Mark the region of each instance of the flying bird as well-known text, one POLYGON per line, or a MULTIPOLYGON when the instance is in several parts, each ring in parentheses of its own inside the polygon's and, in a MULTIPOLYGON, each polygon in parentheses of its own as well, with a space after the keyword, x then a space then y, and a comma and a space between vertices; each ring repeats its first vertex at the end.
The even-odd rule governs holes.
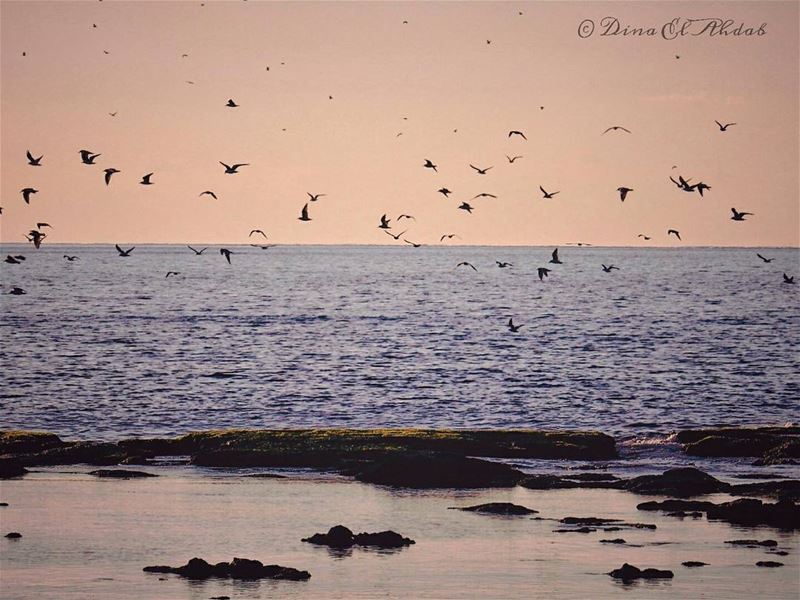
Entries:
POLYGON ((251 230, 248 237, 250 237, 254 234, 257 233, 261 235, 266 239, 268 239, 267 236, 262 230, 258 229, 255 229, 251 230))
POLYGON ((136 247, 131 247, 131 248, 127 250, 123 250, 120 246, 115 244, 115 247, 120 257, 126 257, 130 256, 130 254, 135 248, 136 247))
POLYGON ((113 174, 122 172, 114 168, 108 168, 104 170, 105 176, 104 175, 105 182, 107 186, 109 185, 113 174))
POLYGON ((712 188, 703 182, 700 182, 691 187, 693 189, 688 191, 695 191, 695 190, 699 192, 702 197, 703 195, 703 191, 707 189, 711 189, 712 188))
POLYGON ((476 170, 478 174, 483 175, 485 175, 488 170, 489 170, 494 167, 492 166, 489 167, 481 169, 471 164, 469 166, 475 170, 476 170))
POLYGON ((401 233, 396 235, 386 230, 383 232, 392 237, 396 240, 399 240, 402 235, 408 231, 404 231, 401 233))
POLYGON ((442 236, 441 235, 440 242, 444 241, 444 239, 451 239, 455 237, 461 239, 457 234, 446 234, 442 236))
POLYGON ((758 253, 755 254, 765 263, 770 263, 775 259, 773 258, 767 258, 758 253))
POLYGON ((643 238, 645 240, 649 240, 652 238, 643 234, 640 234, 636 237, 643 238))
POLYGON ((607 266, 605 264, 601 264, 602 268, 604 272, 609 273, 613 270, 619 270, 619 268, 613 265, 614 264, 607 266))
POLYGON ((23 295, 27 293, 24 289, 16 286, 14 286, 9 292, 9 294, 14 295, 23 295))
POLYGON ((402 214, 397 217, 397 221, 399 222, 400 220, 404 218, 411 219, 415 221, 416 221, 415 217, 411 215, 406 214, 402 214))
POLYGON ((670 228, 667 232, 668 235, 675 235, 677 238, 678 239, 682 241, 680 235, 680 234, 677 230, 671 229, 670 228))
POLYGON ((504 268, 509 267, 514 265, 512 263, 497 261, 495 261, 498 267, 500 268, 504 268))
POLYGON ((26 151, 26 155, 28 159, 28 164, 32 166, 42 166, 40 161, 42 160, 43 156, 43 155, 37 158, 34 158, 30 151, 26 151))
POLYGON ((72 262, 76 260, 79 260, 79 257, 77 256, 63 255, 63 258, 67 260, 68 262, 72 262))
POLYGON ((540 267, 541 268, 537 268, 537 273, 540 280, 541 281, 546 277, 548 277, 551 270, 546 268, 540 267))
POLYGON ((527 139, 523 132, 516 130, 511 130, 513 131, 509 131, 508 136, 510 139, 513 135, 517 135, 521 137, 525 140, 527 141, 527 139))
POLYGON ((166 274, 165 278, 167 278, 171 275, 175 275, 176 276, 181 274, 178 272, 172 271, 168 271, 166 274))
POLYGON ((325 194, 312 194, 307 192, 307 194, 312 202, 319 200, 322 197, 327 195, 325 194))
POLYGON ((386 214, 384 214, 380 219, 381 223, 378 227, 382 229, 390 229, 391 227, 389 224, 390 219, 388 219, 386 214))
POLYGON ((150 181, 151 176, 152 177, 153 173, 149 173, 149 174, 144 175, 140 183, 142 185, 150 185, 154 184, 150 181))
POLYGON ((558 191, 550 193, 546 192, 542 186, 540 186, 540 189, 543 194, 543 199, 547 199, 554 198, 552 197, 560 192, 558 191))
POLYGON ((418 248, 421 247, 422 244, 412 242, 404 238, 403 241, 408 244, 412 245, 414 248, 418 248))
POLYGON ((794 284, 795 283, 794 278, 794 276, 789 276, 788 277, 786 273, 783 273, 783 277, 784 283, 790 284, 794 284))
POLYGON ((471 205, 466 202, 462 202, 458 209, 462 209, 471 214, 473 209, 471 205))
POLYGON ((26 204, 30 204, 30 198, 31 194, 39 193, 38 192, 39 190, 33 188, 27 187, 28 188, 23 188, 21 191, 23 198, 26 204))
POLYGON ((620 198, 623 203, 629 192, 634 191, 632 188, 628 188, 623 186, 616 189, 620 194, 620 198))
POLYGON ((549 263, 556 264, 563 264, 558 255, 558 248, 556 248, 552 253, 552 257, 549 263))
POLYGON ((195 254, 196 255, 202 255, 205 250, 207 250, 207 248, 206 247, 202 248, 204 249, 198 250, 193 247, 189 245, 187 245, 188 248, 192 250, 195 254))
POLYGON ((612 126, 608 128, 600 135, 604 135, 610 131, 618 131, 618 130, 626 132, 630 134, 632 132, 631 131, 621 126, 612 126))
POLYGON ((226 104, 227 107, 238 107, 239 105, 235 103, 233 99, 229 99, 226 104))
POLYGON ((436 172, 438 172, 437 166, 430 161, 429 159, 425 159, 424 167, 433 169, 436 172))
POLYGON ((310 221, 311 219, 308 215, 308 203, 306 203, 302 209, 301 212, 301 216, 297 218, 302 221, 310 221))
POLYGON ((201 193, 200 192, 199 196, 208 195, 215 199, 218 199, 216 195, 213 191, 205 191, 201 193))
POLYGON ((452 193, 448 188, 444 187, 438 190, 438 192, 443 194, 446 197, 450 194, 452 193))
POLYGON ((730 218, 735 221, 743 221, 745 220, 745 216, 753 216, 753 213, 745 212, 740 212, 735 209, 736 208, 731 208, 732 214, 734 215, 730 218))
POLYGON ((716 120, 715 121, 715 122, 718 126, 720 131, 723 132, 727 131, 727 128, 733 125, 736 125, 736 123, 728 123, 723 125, 723 124, 716 120))
POLYGON ((513 322, 513 318, 510 318, 507 326, 509 330, 510 331, 514 333, 518 332, 519 330, 523 325, 515 325, 513 322))
POLYGON ((480 193, 473 197, 473 199, 485 197, 487 197, 495 199, 497 198, 497 196, 489 193, 480 193))
POLYGON ((226 259, 229 264, 231 264, 231 260, 230 257, 232 253, 231 251, 225 248, 220 248, 219 253, 220 251, 220 255, 223 255, 226 259))
POLYGON ((81 159, 84 164, 90 165, 94 164, 95 159, 102 155, 99 153, 94 153, 90 151, 84 150, 80 150, 79 153, 81 155, 81 159))
POLYGON ((524 157, 520 155, 512 157, 506 155, 506 157, 509 163, 513 163, 518 159, 522 158, 524 157))
POLYGON ((52 228, 52 226, 48 223, 42 222, 38 222, 36 225, 37 229, 41 230, 41 229, 45 227, 49 227, 52 228))
POLYGON ((463 266, 467 266, 471 268, 475 271, 477 272, 477 270, 475 267, 475 266, 468 262, 464 261, 457 264, 457 268, 463 266))
POLYGON ((225 167, 225 174, 236 174, 239 168, 243 166, 249 166, 249 163, 240 163, 232 165, 228 165, 219 160, 221 165, 225 167))
POLYGON ((671 176, 669 177, 672 182, 680 189, 687 192, 691 192, 694 191, 695 187, 689 184, 689 180, 684 179, 680 174, 677 181, 671 176))

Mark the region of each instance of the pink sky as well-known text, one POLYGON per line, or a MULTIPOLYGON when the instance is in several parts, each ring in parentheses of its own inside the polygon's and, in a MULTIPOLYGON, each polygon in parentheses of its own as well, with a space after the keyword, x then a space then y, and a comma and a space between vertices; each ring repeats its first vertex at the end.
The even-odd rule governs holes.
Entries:
POLYGON ((800 246, 800 192, 798 188, 798 2, 399 3, 131 2, 0 2, 2 28, 0 233, 4 242, 20 242, 37 221, 54 225, 47 242, 166 242, 247 243, 250 229, 262 228, 274 243, 397 243, 377 228, 381 213, 415 215, 405 238, 435 244, 443 233, 458 233, 466 244, 539 245, 582 241, 600 245, 673 245, 665 230, 679 229, 685 245, 800 246), (766 22, 764 36, 610 37, 578 37, 579 23, 612 15, 631 26, 660 28, 673 18, 728 18, 756 28, 766 22), (667 178, 678 173, 713 186, 704 197, 679 191, 667 178), (310 207, 311 223, 297 221, 308 192, 328 194, 310 207), (78 149, 103 153, 94 167, 80 164, 78 149), (226 175, 217 161, 251 163, 236 175, 226 175), (730 220, 730 207, 756 214, 743 223, 730 220), (18 190, 28 186, 41 190, 26 206, 18 190), (121 169, 108 187, 102 182, 105 167, 121 169), (27 165, 27 150, 44 157, 41 168, 27 165), (622 204, 616 189, 622 185, 635 189, 622 204), (623 125, 634 133, 601 133, 611 125, 623 125), (154 186, 139 186, 140 176, 152 171, 154 186), (529 141, 506 137, 510 129, 523 130, 529 141), (471 216, 456 207, 465 199, 476 208, 471 216), (538 185, 561 193, 543 201, 538 185), (439 166, 438 174, 421 166, 427 157, 439 166), (738 123, 721 133, 713 120, 738 123), (495 166, 483 177, 468 166, 495 166), (203 190, 215 190, 220 200, 197 196, 203 190), (469 199, 481 192, 496 194, 498 199, 469 199), (443 185, 454 192, 448 200, 436 191, 443 185), (653 237, 647 244, 636 237, 641 232, 653 237), (524 155, 511 165, 505 155, 524 155), (226 108, 229 97, 241 106, 226 108))

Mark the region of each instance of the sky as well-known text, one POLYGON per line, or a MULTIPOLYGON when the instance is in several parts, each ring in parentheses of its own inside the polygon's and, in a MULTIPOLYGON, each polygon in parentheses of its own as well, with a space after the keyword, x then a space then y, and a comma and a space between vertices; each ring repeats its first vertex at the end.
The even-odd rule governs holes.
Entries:
POLYGON ((1 1, 0 6, 0 241, 17 243, 38 222, 49 222, 47 243, 248 243, 251 229, 263 229, 271 243, 334 244, 439 243, 441 234, 458 234, 449 244, 540 245, 575 243, 627 246, 800 246, 798 2, 244 2, 1 1), (674 20, 720 18, 763 31, 763 35, 722 35, 693 22, 687 34, 666 40, 661 28, 674 20), (601 24, 604 17, 616 17, 621 28, 653 28, 656 35, 614 35, 601 24), (680 176, 712 186, 703 196, 679 190, 668 178, 680 176), (309 205, 310 223, 297 220, 310 192, 327 194, 309 205), (81 148, 102 154, 93 166, 80 163, 81 148), (390 219, 397 242, 377 227, 384 212, 390 219), (234 175, 225 174, 220 163, 250 163, 234 175), (743 222, 731 221, 731 207, 755 214, 743 222), (27 186, 40 190, 26 206, 19 191, 27 186), (41 167, 28 166, 25 151, 44 156, 41 167), (119 168, 107 187, 102 169, 119 168), (634 189, 622 203, 616 190, 622 186, 634 189), (152 172, 152 186, 139 185, 142 175, 152 172), (723 133, 714 121, 737 123, 723 133), (464 200, 475 208, 471 214, 457 208, 464 200), (559 194, 544 200, 538 186, 559 194), (521 130, 528 139, 507 136, 510 130, 521 130), (422 167, 427 158, 437 165, 438 172, 422 167), (667 235, 667 229, 679 230, 683 241, 667 235), (493 168, 480 176, 470 165, 493 168), (436 191, 443 186, 453 191, 448 199, 436 191), (602 132, 615 124, 631 130, 602 132), (472 200, 480 192, 498 196, 472 200))

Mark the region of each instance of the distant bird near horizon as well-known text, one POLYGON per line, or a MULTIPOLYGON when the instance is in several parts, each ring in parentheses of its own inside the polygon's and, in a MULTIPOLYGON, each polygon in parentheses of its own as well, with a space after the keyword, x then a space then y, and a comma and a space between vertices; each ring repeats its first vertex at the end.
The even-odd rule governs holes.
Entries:
POLYGON ((252 247, 256 247, 262 250, 267 250, 275 246, 277 244, 248 244, 252 247))
POLYGON ((443 194, 445 197, 449 197, 447 196, 452 193, 448 188, 444 187, 438 190, 438 192, 443 194))
POLYGON ((302 221, 306 222, 311 220, 308 213, 308 203, 306 203, 302 209, 301 212, 301 216, 297 218, 302 221))
POLYGON ((43 222, 37 222, 36 227, 36 228, 40 230, 45 227, 47 227, 52 228, 52 227, 49 223, 43 222))
POLYGON ((677 239, 682 241, 680 235, 680 233, 676 230, 672 229, 668 229, 667 234, 668 235, 675 235, 677 239))
POLYGON ((30 230, 30 232, 25 236, 28 241, 33 243, 35 248, 39 249, 42 241, 47 237, 47 235, 37 230, 30 230))
POLYGON ((517 135, 521 137, 525 140, 527 141, 527 139, 523 132, 516 130, 513 130, 509 131, 508 136, 510 139, 513 135, 517 135))
POLYGON ((227 107, 231 107, 233 108, 238 107, 240 106, 236 103, 235 103, 233 99, 229 99, 226 104, 227 107))
POLYGON ((440 242, 444 241, 446 239, 451 239, 455 237, 455 238, 462 239, 456 234, 444 234, 446 235, 442 235, 440 239, 440 242))
POLYGON ((398 216, 396 220, 399 222, 400 220, 404 218, 409 219, 416 221, 416 218, 412 215, 406 214, 402 214, 398 216))
POLYGON ((732 206, 731 210, 733 214, 730 220, 739 221, 744 221, 746 216, 754 216, 754 213, 744 212, 740 212, 735 209, 732 206))
POLYGON ((187 245, 187 247, 193 251, 195 255, 199 255, 198 256, 203 254, 203 252, 207 250, 207 247, 202 248, 204 249, 198 250, 196 249, 190 245, 187 245))
POLYGON ((154 173, 151 172, 143 176, 141 181, 140 182, 141 185, 153 185, 153 184, 150 179, 154 173))
POLYGON ((225 248, 220 248, 219 253, 220 251, 220 255, 224 256, 228 263, 228 264, 232 264, 230 256, 233 254, 229 249, 225 248))
POLYGON ((377 227, 385 230, 391 228, 390 224, 389 226, 390 219, 388 219, 386 214, 385 214, 381 216, 380 221, 380 225, 377 227))
POLYGON ((638 236, 636 237, 642 238, 647 241, 651 239, 652 238, 643 234, 638 234, 638 236))
POLYGON ((619 270, 619 268, 613 265, 614 264, 606 266, 605 264, 601 264, 602 268, 604 272, 609 273, 613 270, 619 270))
POLYGON ((551 270, 547 268, 540 267, 538 268, 537 269, 537 273, 540 280, 541 281, 546 277, 548 277, 551 270))
POLYGON ((76 260, 80 260, 78 256, 73 256, 64 254, 63 257, 65 259, 69 262, 72 262, 76 260))
POLYGON ((519 155, 512 157, 506 155, 508 162, 513 164, 517 159, 523 158, 523 156, 519 155))
POLYGON ((422 165, 426 168, 430 168, 434 170, 436 172, 438 172, 437 166, 430 161, 429 159, 425 159, 425 163, 422 165))
POLYGON ((480 193, 475 196, 471 199, 474 199, 486 197, 496 199, 497 197, 498 196, 488 193, 480 193))
POLYGON ((237 163, 232 165, 228 165, 221 161, 218 162, 225 168, 225 174, 237 174, 240 167, 245 166, 249 166, 249 163, 237 163))
POLYGON ((95 160, 102 154, 98 153, 94 153, 90 151, 86 150, 80 150, 79 153, 81 157, 83 164, 91 165, 95 164, 95 160))
POLYGON ((469 166, 476 171, 477 171, 477 174, 484 175, 488 172, 487 171, 493 168, 493 166, 492 166, 485 168, 479 168, 471 164, 469 166))
POLYGON ((407 232, 407 230, 402 232, 402 233, 396 235, 385 229, 382 231, 388 235, 392 237, 396 240, 399 240, 401 236, 407 232))
POLYGON ((543 199, 548 199, 553 198, 553 196, 561 192, 558 191, 550 193, 544 190, 544 189, 540 184, 540 189, 543 194, 543 199))
POLYGON ((21 190, 20 191, 26 204, 30 204, 30 196, 39 192, 39 190, 30 187, 26 187, 21 190))
POLYGON ((39 158, 34 158, 30 151, 29 150, 25 152, 28 159, 28 164, 31 166, 42 166, 40 161, 42 160, 43 156, 44 155, 37 157, 39 158))
POLYGON ((507 326, 509 330, 513 333, 514 333, 518 332, 521 327, 523 327, 523 325, 515 325, 513 322, 513 318, 509 318, 509 320, 507 326))
POLYGON ((115 173, 119 173, 122 171, 115 169, 117 168, 108 168, 104 169, 104 179, 107 186, 109 185, 112 177, 115 173))
POLYGON ((499 269, 500 268, 513 267, 513 264, 508 262, 499 261, 495 261, 499 269))
POLYGON ((786 273, 783 273, 783 277, 784 283, 790 284, 794 284, 795 283, 794 278, 794 276, 789 276, 788 277, 786 273))
POLYGON ((418 243, 412 242, 404 238, 403 241, 408 244, 413 246, 414 248, 418 248, 422 246, 422 244, 418 243))
POLYGON ((462 202, 458 207, 458 209, 464 210, 469 213, 471 214, 473 209, 473 208, 470 204, 466 202, 462 202))
POLYGON ((218 199, 215 193, 212 191, 206 190, 208 191, 201 192, 198 196, 209 195, 216 200, 217 199, 218 199))
POLYGON ((318 199, 327 195, 325 194, 313 194, 306 192, 309 197, 311 202, 314 202, 320 200, 318 199))
POLYGON ((109 112, 108 114, 113 117, 115 117, 117 115, 118 111, 114 111, 116 112, 109 112))
POLYGON ((166 274, 165 279, 170 277, 171 275, 176 276, 180 275, 180 272, 170 271, 169 270, 166 274))
POLYGON ((765 263, 770 263, 775 259, 773 258, 767 258, 758 253, 755 254, 765 263))
POLYGON ((720 131, 723 132, 727 131, 728 127, 738 124, 734 122, 731 123, 723 124, 716 120, 715 121, 715 122, 718 126, 720 131))
POLYGON ((550 262, 548 263, 557 264, 563 264, 559 257, 558 252, 558 248, 556 248, 552 253, 550 262))
POLYGON ((476 272, 477 272, 477 270, 475 266, 469 262, 465 261, 462 261, 456 265, 456 268, 463 266, 467 266, 471 268, 476 272))
POLYGON ((600 135, 604 135, 610 131, 622 131, 626 132, 630 134, 632 132, 631 131, 621 126, 612 126, 608 128, 600 135))
POLYGON ((631 188, 629 188, 623 186, 616 189, 620 194, 620 199, 623 203, 624 202, 629 192, 635 191, 631 188))
POLYGON ((135 247, 131 247, 131 248, 127 250, 123 250, 118 244, 115 244, 115 247, 120 257, 129 257, 131 252, 135 249, 135 247))
POLYGON ((258 234, 262 235, 265 239, 268 239, 267 235, 260 229, 255 229, 251 230, 248 236, 249 237, 250 237, 254 234, 258 234))

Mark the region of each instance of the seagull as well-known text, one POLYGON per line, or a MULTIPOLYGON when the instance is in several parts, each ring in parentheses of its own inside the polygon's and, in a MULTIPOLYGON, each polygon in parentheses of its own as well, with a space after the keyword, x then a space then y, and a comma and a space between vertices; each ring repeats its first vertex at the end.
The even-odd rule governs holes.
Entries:
POLYGON ((558 191, 550 193, 546 192, 542 186, 540 186, 540 189, 544 195, 542 198, 547 199, 554 198, 552 197, 560 192, 558 191))
POLYGON ((513 320, 513 318, 510 318, 507 325, 509 330, 510 331, 515 333, 519 331, 519 329, 524 325, 514 325, 513 320))
POLYGON ((524 157, 520 155, 512 157, 506 155, 506 157, 509 163, 513 163, 518 159, 522 158, 524 157))
POLYGON ((166 278, 167 278, 171 275, 175 275, 176 276, 181 274, 178 272, 172 271, 168 271, 165 277, 166 278))
POLYGON ((188 248, 192 250, 195 254, 196 255, 202 255, 205 250, 207 250, 207 248, 206 247, 202 248, 204 249, 198 250, 193 247, 189 245, 187 245, 188 248))
POLYGON ((109 112, 108 114, 113 117, 115 117, 117 115, 118 111, 113 111, 115 112, 109 112))
POLYGON ((628 188, 623 186, 616 189, 620 194, 620 198, 623 203, 629 192, 634 191, 632 188, 628 188))
POLYGON ((28 159, 28 164, 32 166, 42 166, 40 162, 42 160, 43 156, 43 155, 37 158, 33 157, 30 151, 26 151, 26 155, 28 159))
POLYGON ((512 263, 497 261, 495 261, 498 267, 501 268, 505 268, 513 265, 512 263))
POLYGON ((403 241, 408 244, 412 245, 414 248, 418 248, 421 247, 422 244, 412 242, 404 238, 403 241))
POLYGON ((302 209, 301 212, 301 216, 297 218, 302 221, 310 221, 311 219, 308 215, 308 203, 306 203, 302 209))
POLYGON ((617 131, 619 130, 624 131, 630 134, 632 132, 631 131, 621 126, 611 126, 604 131, 602 135, 609 132, 610 131, 617 131))
POLYGON ((484 197, 487 197, 495 199, 497 198, 497 196, 489 193, 480 193, 473 197, 473 199, 484 197))
POLYGON ((475 266, 468 262, 464 261, 457 264, 457 268, 463 266, 467 266, 471 268, 475 271, 477 272, 477 270, 475 267, 475 266))
POLYGON ((462 239, 456 234, 446 234, 442 236, 441 235, 440 242, 444 241, 444 239, 451 239, 455 237, 462 239))
POLYGON ((689 184, 690 180, 685 180, 680 174, 677 181, 671 176, 669 177, 672 182, 675 183, 678 188, 684 190, 682 191, 690 192, 694 191, 695 187, 689 184))
POLYGON ((229 264, 231 264, 231 260, 230 257, 232 253, 231 251, 225 248, 220 248, 220 251, 219 249, 220 254, 224 256, 229 264))
POLYGON ((68 262, 72 262, 76 260, 79 260, 79 257, 77 256, 63 255, 63 258, 67 260, 68 262))
POLYGON ((601 264, 602 268, 604 272, 609 273, 613 270, 619 270, 619 268, 613 265, 606 266, 605 264, 601 264))
POLYGON ((153 174, 154 173, 150 173, 143 176, 141 181, 140 184, 143 185, 152 185, 152 183, 150 179, 153 174))
POLYGON ((753 216, 753 213, 745 212, 738 212, 735 208, 731 208, 733 215, 730 219, 737 221, 744 221, 745 219, 744 217, 748 215, 753 216))
POLYGON ((736 125, 736 123, 728 123, 723 125, 723 124, 716 120, 715 121, 715 122, 718 126, 720 131, 723 132, 727 131, 728 126, 736 125))
POLYGON ((458 209, 461 209, 466 211, 471 214, 473 207, 469 204, 466 202, 462 202, 458 209))
POLYGON ((391 228, 389 224, 390 219, 388 219, 386 214, 384 214, 380 219, 381 223, 378 227, 385 230, 385 229, 389 229, 391 228))
POLYGON ((770 263, 775 259, 773 258, 767 258, 758 253, 755 254, 764 262, 766 263, 770 263))
POLYGON ((45 227, 49 227, 52 228, 52 227, 49 223, 39 222, 36 225, 37 229, 41 230, 41 229, 45 227))
POLYGON ((549 263, 556 264, 563 264, 558 255, 558 248, 556 248, 552 253, 552 257, 549 263))
POLYGON ((256 247, 261 249, 264 250, 270 249, 270 248, 275 246, 275 244, 269 244, 265 245, 257 244, 250 244, 251 247, 256 247))
POLYGON ((794 278, 794 276, 789 277, 784 273, 783 272, 783 277, 784 283, 790 284, 794 284, 795 283, 794 278))
POLYGON ((24 200, 26 204, 30 204, 30 195, 33 194, 38 193, 39 190, 33 188, 27 187, 29 188, 23 188, 21 191, 24 200))
POLYGON ((322 197, 327 195, 325 194, 312 194, 307 192, 307 194, 312 202, 319 200, 322 197))
POLYGON ((448 188, 444 187, 438 190, 438 192, 443 194, 446 197, 450 194, 452 193, 448 188))
POLYGON ((19 287, 14 286, 9 292, 9 294, 14 295, 23 295, 27 293, 25 290, 19 287))
POLYGON ((35 248, 39 249, 42 241, 47 237, 47 235, 36 230, 31 230, 27 236, 26 234, 26 239, 34 244, 35 248))
POLYGON ((643 234, 640 234, 636 237, 642 238, 647 241, 651 239, 652 238, 643 234))
POLYGON ((250 163, 245 163, 235 164, 231 166, 219 161, 221 165, 225 167, 225 174, 236 174, 238 169, 242 166, 248 166, 250 163))
POLYGON ((135 249, 135 247, 131 247, 131 248, 127 250, 123 250, 119 245, 115 245, 115 247, 120 257, 129 257, 131 252, 135 249))
POLYGON ((469 166, 475 170, 476 170, 478 174, 483 175, 485 175, 488 170, 494 167, 492 166, 483 169, 473 166, 475 165, 470 164, 469 166))
POLYGON ((239 105, 235 103, 233 99, 229 99, 226 104, 227 107, 238 107, 239 105))
POLYGON ((411 215, 406 214, 402 214, 398 216, 397 220, 398 222, 402 219, 404 218, 411 219, 415 221, 416 221, 415 217, 411 215))
POLYGON ((699 182, 699 183, 694 185, 691 190, 687 190, 689 191, 693 191, 695 190, 699 192, 702 197, 703 195, 703 191, 706 189, 711 189, 711 187, 707 185, 703 182, 699 182))
POLYGON ((254 229, 252 230, 251 230, 248 237, 250 237, 255 233, 261 234, 265 239, 268 239, 267 236, 262 230, 258 229, 254 229))
POLYGON ((668 235, 672 234, 676 236, 678 238, 676 239, 682 240, 678 231, 673 229, 669 229, 667 232, 668 235))
POLYGON ((81 159, 84 164, 90 165, 94 164, 95 159, 102 155, 100 154, 85 150, 80 150, 79 153, 81 155, 81 159))
POLYGON ((527 141, 527 139, 523 132, 516 130, 511 130, 513 131, 509 131, 508 136, 510 139, 513 135, 517 135, 521 137, 525 140, 527 141))
POLYGON ((403 231, 402 233, 395 235, 390 232, 386 230, 383 232, 392 237, 396 240, 399 240, 402 235, 408 231, 403 231))
POLYGON ((431 168, 436 172, 438 172, 437 167, 436 165, 432 163, 429 159, 425 159, 425 162, 423 166, 427 168, 431 168))
POLYGON ((537 273, 540 280, 541 281, 542 281, 544 277, 548 277, 551 271, 550 269, 539 267, 541 268, 537 268, 537 273))
POLYGON ((208 195, 215 199, 218 199, 216 195, 213 191, 205 191, 201 193, 200 192, 199 196, 208 195))
POLYGON ((111 178, 113 174, 122 172, 114 168, 108 168, 104 170, 105 176, 104 175, 105 182, 107 186, 110 184, 111 178))

